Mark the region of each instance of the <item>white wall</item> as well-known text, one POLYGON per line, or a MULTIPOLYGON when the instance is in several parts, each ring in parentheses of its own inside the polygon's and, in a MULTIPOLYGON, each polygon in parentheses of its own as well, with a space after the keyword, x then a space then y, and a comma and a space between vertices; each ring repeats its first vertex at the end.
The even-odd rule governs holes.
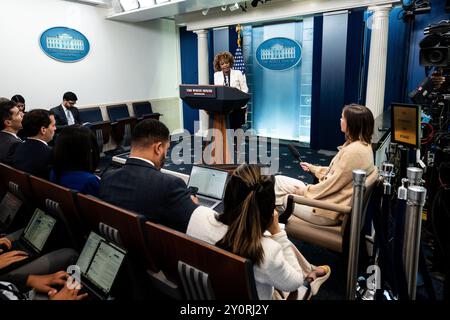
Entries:
POLYGON ((112 21, 104 19, 107 10, 101 8, 59 0, 1 0, 2 16, 0 20, 0 95, 8 98, 17 93, 25 97, 28 109, 40 107, 48 109, 61 103, 63 92, 72 91, 78 95, 78 105, 106 104, 123 101, 146 100, 177 97, 179 60, 178 38, 175 22, 168 20, 162 20, 131 24, 112 21), (39 43, 40 36, 47 28, 61 26, 73 28, 84 34, 90 42, 91 47, 88 56, 81 61, 74 63, 63 63, 48 57, 41 49, 39 43))

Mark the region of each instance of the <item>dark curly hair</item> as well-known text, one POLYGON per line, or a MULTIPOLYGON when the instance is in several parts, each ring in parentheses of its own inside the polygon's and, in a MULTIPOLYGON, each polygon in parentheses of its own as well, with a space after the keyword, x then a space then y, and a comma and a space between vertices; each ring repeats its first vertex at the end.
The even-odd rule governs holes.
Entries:
POLYGON ((220 64, 221 61, 229 62, 230 64, 230 68, 232 68, 234 64, 234 59, 233 55, 229 52, 228 51, 224 51, 219 53, 215 56, 213 64, 215 72, 220 71, 221 71, 220 64))

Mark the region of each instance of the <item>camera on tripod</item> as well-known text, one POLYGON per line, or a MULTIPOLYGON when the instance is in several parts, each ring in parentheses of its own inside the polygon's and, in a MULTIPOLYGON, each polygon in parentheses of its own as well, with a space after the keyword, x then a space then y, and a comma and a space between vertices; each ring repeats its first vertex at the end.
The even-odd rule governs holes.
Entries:
POLYGON ((408 95, 414 103, 430 107, 430 111, 437 110, 441 112, 442 106, 447 105, 450 99, 450 20, 443 20, 437 23, 429 25, 424 31, 425 36, 420 43, 420 64, 425 67, 428 72, 434 67, 434 72, 423 80, 418 87, 408 95))
POLYGON ((433 24, 428 27, 424 29, 425 38, 419 43, 420 49, 420 63, 422 66, 435 67, 450 67, 450 20, 444 20, 438 23, 433 24))

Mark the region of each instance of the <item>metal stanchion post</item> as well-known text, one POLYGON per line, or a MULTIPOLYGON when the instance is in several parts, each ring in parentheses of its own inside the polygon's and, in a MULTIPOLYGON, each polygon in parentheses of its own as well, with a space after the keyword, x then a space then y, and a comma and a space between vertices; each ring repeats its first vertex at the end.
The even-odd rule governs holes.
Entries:
POLYGON ((405 274, 407 281, 409 299, 415 300, 416 296, 416 286, 418 267, 420 245, 421 225, 421 221, 422 209, 425 203, 426 195, 426 189, 421 186, 415 185, 408 187, 407 198, 407 206, 405 216, 405 228, 403 253, 405 274))
POLYGON ((358 169, 353 171, 353 199, 351 215, 351 226, 349 244, 349 255, 347 275, 347 300, 355 300, 357 277, 359 252, 360 235, 362 219, 363 201, 364 191, 366 176, 366 171, 358 169))
POLYGON ((423 182, 422 178, 423 172, 423 170, 419 168, 415 167, 408 167, 407 170, 407 177, 410 186, 421 186, 423 182))

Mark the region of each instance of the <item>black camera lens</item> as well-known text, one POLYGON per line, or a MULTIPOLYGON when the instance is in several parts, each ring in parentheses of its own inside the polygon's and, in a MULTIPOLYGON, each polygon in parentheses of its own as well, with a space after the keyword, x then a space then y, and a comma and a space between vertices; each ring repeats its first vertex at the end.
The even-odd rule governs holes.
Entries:
POLYGON ((433 50, 435 51, 431 51, 429 55, 429 61, 433 63, 440 63, 443 59, 444 56, 443 55, 442 51, 438 50, 433 50))

